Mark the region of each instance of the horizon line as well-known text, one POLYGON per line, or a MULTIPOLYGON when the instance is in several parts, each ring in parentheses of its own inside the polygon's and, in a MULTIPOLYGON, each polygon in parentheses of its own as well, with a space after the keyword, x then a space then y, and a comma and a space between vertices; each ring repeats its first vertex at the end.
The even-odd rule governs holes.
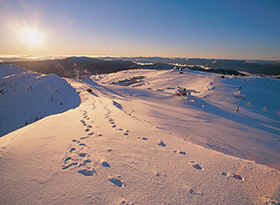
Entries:
POLYGON ((27 58, 37 60, 35 59, 46 58, 43 60, 54 60, 55 57, 63 58, 74 57, 80 57, 99 58, 145 58, 160 58, 165 59, 163 58, 172 59, 186 59, 184 60, 192 59, 196 59, 215 60, 231 60, 250 61, 280 61, 280 59, 268 59, 270 60, 264 59, 253 59, 243 58, 245 59, 237 58, 219 58, 195 57, 184 57, 156 56, 124 56, 96 55, 60 55, 40 54, 0 54, 0 58, 27 58))

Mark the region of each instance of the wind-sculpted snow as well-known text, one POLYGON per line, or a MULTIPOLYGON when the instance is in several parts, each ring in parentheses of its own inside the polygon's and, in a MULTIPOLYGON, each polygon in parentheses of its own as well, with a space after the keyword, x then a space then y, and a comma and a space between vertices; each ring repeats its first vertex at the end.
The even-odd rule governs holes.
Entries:
POLYGON ((53 74, 51 75, 44 75, 19 67, 11 65, 0 66, 0 75, 1 79, 0 84, 0 125, 0 137, 21 127, 28 125, 49 115, 58 114, 77 107, 80 103, 80 98, 76 92, 67 82, 67 81, 53 74))
MULTIPOLYGON (((278 116, 271 108, 278 104, 270 101, 280 99, 272 95, 279 86, 278 82, 240 77, 235 78, 227 76, 221 80, 219 75, 194 71, 180 71, 138 70, 130 70, 107 75, 95 75, 81 80, 66 79, 80 98, 79 106, 57 115, 49 116, 29 126, 23 127, 0 138, 0 204, 135 204, 204 204, 208 205, 217 204, 280 204, 280 182, 278 116), (133 84, 125 86, 110 84, 134 76, 145 76, 141 86, 133 87, 133 84), (243 100, 237 113, 235 112, 237 101, 234 96, 240 94, 240 85, 251 101, 252 107, 246 106, 247 102, 243 100), (196 91, 187 96, 179 96, 174 93, 183 89, 196 91), (259 95, 258 104, 266 103, 266 113, 256 105, 255 93, 259 95), (268 82, 270 91, 266 92, 268 86, 268 82), (248 82, 254 79, 254 83, 248 82), (264 100, 259 96, 265 96, 264 100)), ((29 73, 27 82, 38 82, 38 86, 49 81, 56 82, 56 77, 29 73)), ((34 83, 25 87, 24 93, 35 92, 36 87, 34 83)), ((53 96, 47 104, 42 104, 41 109, 49 103, 55 108, 58 97, 53 96)), ((4 92, 0 98, 2 99, 8 93, 4 92)), ((49 94, 49 88, 43 92, 49 94)))
POLYGON ((136 100, 141 100, 143 110, 139 105, 134 110, 138 109, 142 111, 134 112, 128 112, 125 105, 122 105, 122 110, 140 119, 136 114, 145 113, 152 118, 148 121, 158 128, 172 132, 179 137, 214 150, 244 158, 253 155, 254 160, 280 168, 280 164, 276 162, 280 159, 279 141, 280 131, 279 127, 280 117, 280 81, 275 79, 263 78, 227 76, 221 79, 219 74, 204 73, 196 71, 191 71, 185 70, 181 72, 175 69, 171 71, 145 70, 123 71, 113 74, 104 75, 101 79, 99 83, 107 84, 109 88, 117 90, 119 94, 128 96, 136 100), (142 85, 136 88, 131 85, 125 86, 116 86, 111 84, 125 78, 129 80, 130 76, 144 76, 142 85), (176 96, 174 91, 184 88, 198 91, 201 93, 194 93, 189 98, 182 96, 176 96), (244 94, 246 99, 241 101, 239 112, 235 112, 239 100, 235 96, 239 94, 244 94), (249 140, 249 143, 242 143, 244 139, 249 140), (254 149, 249 144, 254 144, 254 149))

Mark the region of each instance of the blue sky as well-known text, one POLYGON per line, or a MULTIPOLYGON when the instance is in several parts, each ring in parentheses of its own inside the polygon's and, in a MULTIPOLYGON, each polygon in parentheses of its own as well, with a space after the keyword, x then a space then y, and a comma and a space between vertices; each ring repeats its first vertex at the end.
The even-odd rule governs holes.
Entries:
POLYGON ((203 0, 91 0, 47 0, 0 0, 0 55, 17 55, 22 54, 45 55, 75 55, 98 56, 151 56, 197 58, 249 59, 280 60, 280 1, 276 0, 239 0, 233 1, 203 0), (26 29, 34 30, 43 37, 41 44, 34 44, 22 37, 26 29))

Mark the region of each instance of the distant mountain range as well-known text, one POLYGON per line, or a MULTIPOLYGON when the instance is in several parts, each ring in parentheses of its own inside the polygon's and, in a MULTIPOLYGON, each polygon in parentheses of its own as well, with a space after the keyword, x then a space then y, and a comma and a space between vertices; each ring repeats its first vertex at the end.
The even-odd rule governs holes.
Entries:
POLYGON ((28 60, 19 58, 15 59, 8 59, 0 58, 0 65, 7 64, 13 64, 38 72, 46 74, 54 73, 62 77, 75 77, 77 68, 89 71, 93 73, 109 73, 131 69, 171 69, 175 68, 180 69, 187 69, 196 70, 204 72, 213 72, 222 74, 239 75, 243 75, 247 73, 261 75, 261 76, 268 75, 268 76, 280 79, 280 61, 263 61, 257 60, 253 61, 239 60, 207 59, 193 58, 188 59, 184 58, 172 58, 150 57, 123 57, 119 58, 109 57, 92 58, 88 57, 68 57, 63 59, 41 60, 28 60))

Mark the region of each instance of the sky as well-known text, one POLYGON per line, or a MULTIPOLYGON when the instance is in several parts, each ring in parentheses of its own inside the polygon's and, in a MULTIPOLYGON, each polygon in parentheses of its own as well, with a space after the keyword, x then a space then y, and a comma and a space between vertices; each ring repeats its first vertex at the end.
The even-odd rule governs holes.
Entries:
POLYGON ((130 57, 143 56, 147 57, 152 56, 190 58, 203 58, 267 60, 280 60, 280 0, 237 0, 233 1, 217 0, 81 0, 0 0, 0 55, 65 55, 88 56, 125 56, 130 57))

